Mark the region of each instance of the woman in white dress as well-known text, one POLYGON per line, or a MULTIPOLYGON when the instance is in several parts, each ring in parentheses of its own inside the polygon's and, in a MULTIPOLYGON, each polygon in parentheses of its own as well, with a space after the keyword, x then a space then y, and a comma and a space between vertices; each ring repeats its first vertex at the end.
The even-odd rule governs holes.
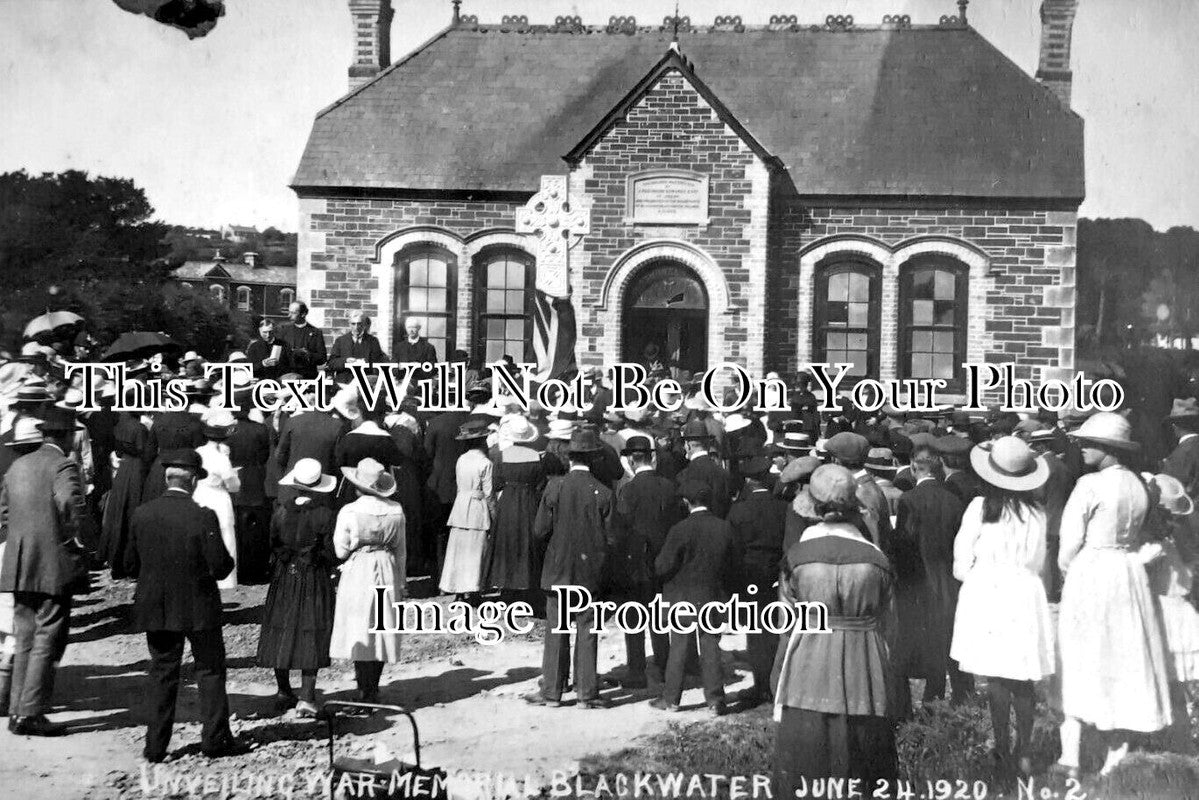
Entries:
POLYGON ((1035 454, 1021 438, 1010 436, 975 446, 970 455, 975 474, 984 482, 983 495, 972 500, 965 510, 954 545, 954 577, 962 583, 957 604, 950 655, 964 671, 985 677, 994 736, 996 761, 1006 767, 1014 756, 1021 774, 1032 775, 1030 744, 1035 715, 1035 682, 1055 672, 1053 634, 1048 602, 1040 575, 1046 557, 1047 537, 1046 515, 1031 493, 1044 484, 1050 474, 1047 462, 1035 454), (1016 721, 1016 746, 1010 749, 1010 718, 1014 706, 1016 721))
POLYGON ((398 627, 393 605, 387 604, 381 609, 386 631, 374 633, 376 587, 389 587, 391 602, 398 602, 406 598, 406 521, 402 505, 391 497, 396 493, 396 480, 379 461, 368 458, 360 461, 356 467, 341 467, 341 473, 357 492, 358 497, 339 511, 334 529, 333 544, 337 557, 344 560, 338 585, 330 647, 330 657, 353 660, 358 691, 356 699, 361 702, 376 703, 384 664, 398 662, 400 653, 400 634, 391 631, 398 627))
POLYGON ((462 425, 456 438, 468 449, 456 461, 457 494, 447 521, 450 531, 443 570, 439 583, 442 592, 462 595, 477 594, 481 587, 483 560, 488 532, 495 514, 495 498, 493 490, 493 463, 488 455, 487 438, 490 433, 488 424, 480 420, 471 420, 462 425))
MULTIPOLYGON (((1151 505, 1151 492, 1141 477, 1122 464, 1120 459, 1140 448, 1130 439, 1131 429, 1126 418, 1111 412, 1099 412, 1088 418, 1071 436, 1081 444, 1083 461, 1092 472, 1079 478, 1062 512, 1058 564, 1064 576, 1058 631, 1061 653, 1062 706, 1066 718, 1061 727, 1062 753, 1057 766, 1073 777, 1078 776, 1081 731, 1084 721, 1105 732, 1128 731, 1151 734, 1171 725, 1166 652, 1155 602, 1140 551, 1143 541, 1142 524, 1151 505)), ((1129 744, 1125 736, 1111 735, 1102 775, 1110 773, 1128 753, 1129 744)))
POLYGON ((220 589, 232 589, 238 586, 236 561, 237 549, 235 528, 237 520, 230 495, 240 490, 240 482, 237 471, 231 464, 228 445, 224 443, 236 426, 236 420, 230 411, 221 409, 209 411, 203 420, 203 433, 207 441, 196 449, 208 476, 199 481, 193 493, 193 499, 197 504, 214 512, 220 525, 222 540, 235 563, 234 570, 217 584, 220 589))

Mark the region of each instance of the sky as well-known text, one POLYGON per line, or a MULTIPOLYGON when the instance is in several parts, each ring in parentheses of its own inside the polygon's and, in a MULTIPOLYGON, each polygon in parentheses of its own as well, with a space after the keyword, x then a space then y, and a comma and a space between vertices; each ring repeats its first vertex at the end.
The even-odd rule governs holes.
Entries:
MULTIPOLYGON (((216 227, 226 222, 295 231, 299 208, 289 185, 316 113, 346 92, 352 45, 348 0, 225 0, 226 14, 206 37, 189 41, 184 33, 120 10, 109 0, 0 0, 0 171, 25 169, 33 173, 71 169, 130 178, 144 188, 160 219, 175 224, 216 227)), ((1073 34, 1074 108, 1085 119, 1087 198, 1079 213, 1089 217, 1142 217, 1158 228, 1199 224, 1199 51, 1199 3, 1192 0, 1081 0, 1073 34)), ((931 24, 957 9, 952 0, 682 0, 679 10, 696 24, 711 24, 717 15, 740 14, 746 24, 765 24, 772 13, 796 14, 802 24, 821 23, 828 14, 852 14, 859 24, 877 24, 886 13, 910 13, 914 24, 931 24)), ((463 0, 463 14, 476 14, 481 23, 498 23, 504 14, 526 14, 531 22, 551 24, 557 15, 578 14, 586 24, 603 25, 611 15, 636 15, 640 24, 657 24, 674 10, 674 0, 463 0)), ((1034 73, 1038 60, 1040 0, 972 0, 969 22, 1025 71, 1034 73)), ((392 57, 396 61, 450 22, 451 0, 393 0, 392 57)))

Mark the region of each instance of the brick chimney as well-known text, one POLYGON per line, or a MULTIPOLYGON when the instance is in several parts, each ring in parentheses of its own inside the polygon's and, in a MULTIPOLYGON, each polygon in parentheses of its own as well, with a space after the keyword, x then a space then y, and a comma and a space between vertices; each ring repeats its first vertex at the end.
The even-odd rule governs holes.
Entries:
POLYGON ((1070 61, 1072 30, 1079 0, 1043 0, 1040 9, 1042 32, 1039 65, 1036 75, 1037 79, 1056 94, 1067 107, 1071 103, 1072 76, 1070 61))
POLYGON ((261 259, 259 254, 255 252, 246 252, 244 255, 244 260, 245 264, 253 269, 258 269, 261 265, 261 259))
POLYGON ((354 89, 374 78, 382 68, 390 65, 390 27, 394 12, 390 0, 348 0, 354 26, 354 56, 349 71, 349 89, 354 89))

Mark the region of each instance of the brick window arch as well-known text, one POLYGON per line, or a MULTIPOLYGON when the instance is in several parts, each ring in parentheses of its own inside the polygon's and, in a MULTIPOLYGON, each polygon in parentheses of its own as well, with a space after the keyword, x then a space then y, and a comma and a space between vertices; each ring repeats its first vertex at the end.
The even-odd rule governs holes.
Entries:
POLYGON ((422 323, 422 335, 434 346, 439 361, 445 361, 456 346, 456 325, 457 259, 448 249, 432 244, 419 244, 404 249, 397 253, 395 265, 396 271, 392 342, 400 342, 406 338, 405 324, 406 318, 413 317, 422 323))
POLYGON ((948 255, 926 254, 915 257, 901 266, 899 278, 899 377, 916 379, 937 378, 946 380, 949 391, 962 391, 964 387, 964 371, 962 365, 966 360, 969 285, 969 267, 948 255))
POLYGON ((236 290, 236 305, 239 310, 246 311, 251 311, 251 289, 247 286, 239 286, 236 290))
POLYGON ((484 250, 475 259, 475 301, 476 317, 479 321, 475 345, 475 359, 491 364, 508 354, 519 362, 536 363, 533 347, 533 308, 535 285, 535 263, 533 257, 524 251, 509 247, 497 247, 484 250))
POLYGON ((814 362, 850 363, 854 365, 846 375, 845 385, 865 377, 877 378, 879 374, 880 332, 881 266, 863 257, 850 255, 832 255, 817 265, 815 280, 813 347, 814 362))
POLYGON ((225 287, 220 284, 213 284, 209 286, 209 292, 213 300, 222 305, 227 305, 227 293, 225 287))

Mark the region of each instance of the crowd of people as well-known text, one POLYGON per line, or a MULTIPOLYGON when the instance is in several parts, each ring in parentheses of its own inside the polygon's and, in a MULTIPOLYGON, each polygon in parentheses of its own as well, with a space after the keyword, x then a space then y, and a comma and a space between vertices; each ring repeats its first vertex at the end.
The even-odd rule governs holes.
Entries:
MULTIPOLYGON (((376 586, 402 600, 418 577, 463 601, 525 600, 550 621, 558 618, 556 586, 574 585, 616 602, 702 604, 729 598, 826 604, 829 630, 747 634, 745 655, 753 686, 729 703, 717 633, 625 635, 624 689, 660 688, 653 707, 678 712, 688 677, 699 679, 710 714, 772 702, 777 723, 777 791, 788 793, 802 777, 897 777, 896 723, 914 712, 910 680, 923 679, 923 699, 961 703, 982 690, 990 707, 996 763, 1011 774, 1034 774, 1031 734, 1040 692, 1063 716, 1060 759, 1052 768, 1077 777, 1083 726, 1102 732, 1108 747, 1103 773, 1116 769, 1136 735, 1176 729, 1189 742, 1187 682, 1199 679, 1199 615, 1193 603, 1192 575, 1199 558, 1199 401, 1179 397, 1167 420, 1178 446, 1162 463, 1146 463, 1123 414, 859 412, 822 412, 808 374, 792 376, 789 410, 766 413, 711 408, 689 374, 654 366, 680 383, 678 411, 633 406, 618 413, 599 369, 592 403, 548 412, 493 395, 487 369, 472 370, 465 410, 428 413, 414 400, 369 405, 349 377, 351 365, 436 359, 417 322, 389 359, 360 313, 329 349, 298 303, 288 324, 263 326, 251 347, 223 358, 248 361, 256 379, 324 376, 334 395, 332 412, 305 409, 304 397, 287 396, 276 413, 251 408, 252 379, 233 386, 238 408, 223 408, 224 387, 207 381, 197 353, 158 355, 126 365, 136 381, 186 376, 191 407, 181 411, 114 411, 115 385, 101 386, 102 409, 81 414, 82 392, 64 377, 62 351, 35 343, 0 369, 0 603, 0 709, 17 735, 59 735, 63 727, 48 720, 55 667, 67 644, 72 597, 88 590, 91 568, 137 582, 132 621, 149 646, 147 760, 167 756, 185 640, 191 645, 200 689, 204 752, 215 757, 245 750, 229 727, 220 595, 242 583, 267 583, 257 663, 275 671, 279 707, 313 719, 322 713, 317 677, 335 658, 353 661, 359 701, 377 702, 385 664, 397 662, 402 639, 388 606, 383 631, 372 630, 376 586)), ((546 626, 540 685, 525 701, 547 707, 609 708, 592 611, 581 611, 573 638, 546 626)))

